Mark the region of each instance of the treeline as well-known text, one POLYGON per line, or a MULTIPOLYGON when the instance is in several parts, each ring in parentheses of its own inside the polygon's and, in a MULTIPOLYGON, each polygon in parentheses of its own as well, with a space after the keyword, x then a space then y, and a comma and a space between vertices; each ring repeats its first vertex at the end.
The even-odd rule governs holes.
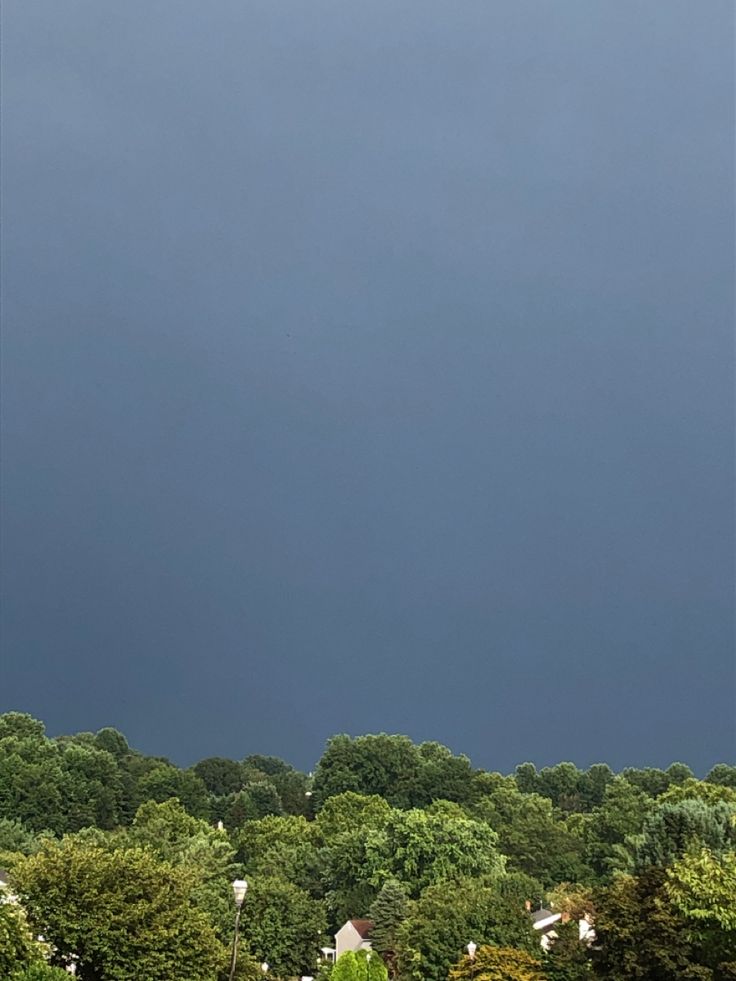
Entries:
MULTIPOLYGON (((390 976, 401 981, 440 981, 475 976, 477 981, 581 981, 585 978, 720 981, 736 980, 736 766, 719 764, 701 781, 681 762, 663 770, 630 768, 616 774, 604 763, 581 769, 568 762, 539 770, 527 762, 508 775, 480 770, 438 743, 415 744, 401 735, 337 736, 329 741, 312 777, 276 757, 208 758, 187 769, 135 752, 115 729, 49 739, 39 721, 17 712, 0 716, 0 867, 5 867, 22 904, 13 914, 0 905, 0 978, 42 959, 65 966, 74 955, 82 981, 211 980, 225 976, 233 910, 229 882, 243 876, 250 882, 242 917, 243 947, 239 978, 262 977, 262 961, 272 979, 313 975, 334 931, 349 917, 374 920, 373 945, 390 976), (547 952, 543 951, 525 903, 565 913, 547 952), (585 915, 595 925, 595 942, 580 942, 577 921, 585 915), (29 938, 40 932, 51 945, 42 952, 29 938), (463 952, 471 939, 480 947, 472 963, 463 952)), ((322 961, 318 976, 341 975, 322 961)))

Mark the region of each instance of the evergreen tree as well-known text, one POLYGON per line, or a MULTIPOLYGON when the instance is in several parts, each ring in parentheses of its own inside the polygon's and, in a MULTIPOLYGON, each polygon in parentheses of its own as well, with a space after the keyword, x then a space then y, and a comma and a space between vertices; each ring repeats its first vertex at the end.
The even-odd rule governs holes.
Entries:
POLYGON ((398 946, 398 931, 407 914, 408 908, 407 895, 401 883, 394 879, 389 879, 384 884, 369 911, 369 917, 374 924, 371 934, 372 948, 381 955, 388 966, 389 974, 392 978, 396 976, 396 957, 398 946))

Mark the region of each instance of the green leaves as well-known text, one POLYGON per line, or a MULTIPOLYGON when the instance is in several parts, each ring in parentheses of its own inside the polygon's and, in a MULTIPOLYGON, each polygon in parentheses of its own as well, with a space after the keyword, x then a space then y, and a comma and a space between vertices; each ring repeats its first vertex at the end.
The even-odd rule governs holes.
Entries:
POLYGON ((314 803, 318 810, 330 797, 350 791, 366 795, 379 795, 396 808, 423 807, 438 799, 467 802, 477 797, 476 774, 466 756, 455 756, 445 747, 433 742, 415 745, 407 736, 382 734, 353 737, 339 735, 330 739, 316 770, 314 781, 314 803))
POLYGON ((48 739, 40 722, 20 712, 0 716, 0 864, 15 874, 25 910, 0 904, 0 977, 26 964, 25 981, 52 981, 35 935, 48 936, 56 962, 78 953, 80 981, 221 981, 233 928, 232 879, 245 874, 251 884, 242 915, 241 981, 262 976, 256 960, 269 962, 274 979, 314 973, 320 948, 332 945, 330 934, 348 918, 370 916, 375 957, 348 954, 333 971, 363 981, 384 981, 387 966, 395 981, 444 981, 467 976, 463 950, 471 939, 482 948, 472 968, 474 981, 537 981, 540 970, 547 980, 733 981, 736 974, 736 767, 719 763, 702 782, 683 763, 660 769, 629 769, 617 777, 604 763, 582 770, 569 762, 542 769, 523 763, 513 776, 475 771, 467 759, 438 744, 384 734, 330 739, 308 796, 309 778, 275 756, 251 755, 240 762, 212 756, 188 770, 135 752, 115 728, 48 739), (593 911, 598 938, 592 950, 580 944, 575 923, 563 927, 540 968, 541 946, 523 904, 529 898, 572 915, 593 911))
POLYGON ((676 908, 688 918, 701 924, 725 931, 736 932, 736 852, 731 851, 719 856, 708 849, 701 847, 688 852, 667 871, 666 891, 676 908))
POLYGON ((326 923, 322 904, 303 890, 281 878, 254 877, 250 883, 241 918, 241 933, 244 943, 259 962, 267 962, 276 976, 287 977, 313 973, 320 955, 326 923))
POLYGON ((538 877, 547 886, 563 880, 577 880, 586 878, 590 873, 584 860, 584 842, 582 836, 574 832, 559 812, 555 811, 549 799, 536 793, 523 793, 510 781, 499 785, 475 807, 476 812, 486 820, 497 833, 499 849, 508 859, 508 868, 538 877))
POLYGON ((415 809, 407 811, 394 811, 383 828, 370 831, 366 839, 366 860, 371 873, 371 882, 376 886, 388 878, 394 878, 406 884, 410 895, 416 897, 428 886, 447 879, 498 875, 504 870, 504 862, 497 849, 497 835, 487 824, 464 817, 415 809))
POLYGON ((540 962, 526 952, 507 947, 480 946, 473 960, 467 955, 449 973, 450 981, 546 981, 540 962))
POLYGON ((9 978, 22 968, 42 961, 45 952, 39 943, 35 940, 23 909, 14 903, 0 901, 0 978, 9 978))
POLYGON ((473 879, 465 879, 431 886, 411 905, 409 913, 399 932, 399 975, 403 981, 445 981, 449 969, 461 956, 466 946, 471 940, 477 943, 512 947, 530 952, 539 951, 538 939, 534 935, 530 919, 522 906, 500 895, 497 885, 473 879))
POLYGON ((69 838, 57 843, 46 842, 39 853, 23 860, 14 871, 14 880, 35 929, 42 933, 57 949, 59 958, 79 957, 79 977, 84 981, 107 977, 120 981, 139 981, 143 976, 165 981, 179 981, 183 976, 193 981, 211 981, 226 955, 218 941, 206 915, 193 907, 191 900, 192 876, 156 859, 144 849, 100 849, 69 838))
POLYGON ((386 981, 388 974, 386 967, 380 957, 372 951, 360 950, 356 952, 347 951, 341 955, 331 973, 330 981, 386 981))
POLYGON ((663 803, 645 820, 642 837, 637 849, 637 862, 639 869, 651 866, 665 867, 681 856, 693 845, 703 845, 717 852, 736 848, 736 805, 724 802, 708 803, 697 798, 663 803))

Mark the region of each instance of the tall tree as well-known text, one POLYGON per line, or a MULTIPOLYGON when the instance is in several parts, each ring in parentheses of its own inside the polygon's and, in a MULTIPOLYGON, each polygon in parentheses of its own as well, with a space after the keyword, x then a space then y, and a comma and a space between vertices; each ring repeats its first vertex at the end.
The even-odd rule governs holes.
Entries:
POLYGON ((138 786, 138 791, 141 801, 151 800, 162 802, 176 797, 188 812, 194 816, 206 819, 210 818, 210 802, 205 784, 195 772, 190 770, 180 770, 169 763, 159 763, 141 777, 138 786))
POLYGON ((247 875, 284 878, 313 894, 321 893, 320 873, 324 871, 315 842, 315 826, 303 816, 269 816, 249 822, 235 835, 239 860, 243 862, 247 875))
POLYGON ((223 796, 236 793, 242 788, 244 781, 243 767, 238 762, 222 757, 208 757, 195 764, 193 771, 203 782, 208 792, 216 796, 223 796))
POLYGON ((540 950, 530 919, 524 907, 503 897, 494 884, 475 879, 463 879, 441 883, 427 888, 418 900, 411 904, 409 913, 399 932, 398 969, 402 981, 446 981, 450 967, 458 961, 469 942, 514 947, 534 954, 540 950))
POLYGON ((684 854, 691 845, 703 845, 716 852, 736 848, 736 806, 723 802, 708 804, 698 799, 686 799, 681 801, 663 803, 646 819, 637 851, 637 860, 639 868, 655 865, 665 867, 684 854))
POLYGON ((591 812, 585 832, 586 848, 586 859, 599 879, 606 880, 615 870, 624 870, 633 864, 633 850, 627 847, 628 839, 641 833, 645 820, 654 807, 654 802, 643 790, 621 777, 616 777, 606 788, 603 802, 591 812))
POLYGON ((723 763, 715 765, 709 772, 706 777, 706 781, 736 789, 736 766, 723 763))
POLYGON ((489 826, 481 822, 448 814, 413 809, 408 811, 395 811, 382 829, 369 832, 366 842, 366 857, 375 885, 392 876, 404 883, 410 896, 417 897, 427 886, 446 879, 501 874, 504 869, 504 860, 497 848, 497 835, 489 826))
POLYGON ((351 791, 366 795, 380 795, 396 808, 424 807, 434 800, 445 799, 466 803, 478 795, 477 774, 466 757, 453 755, 446 747, 432 741, 416 746, 407 736, 381 734, 352 737, 340 735, 330 739, 314 774, 313 800, 318 811, 331 796, 351 791))
POLYGON ((665 891, 673 905, 686 919, 689 933, 697 938, 706 963, 713 966, 718 976, 730 977, 729 971, 736 976, 736 852, 730 851, 719 855, 703 847, 690 850, 668 870, 665 891))
POLYGON ((258 961, 267 962, 277 977, 288 977, 310 975, 319 957, 326 928, 326 920, 323 905, 293 884, 280 878, 254 877, 250 883, 243 908, 241 927, 244 943, 258 961))
POLYGON ((474 811, 490 824, 499 837, 499 849, 508 859, 508 868, 538 877, 546 886, 563 880, 579 880, 589 878, 590 872, 584 859, 585 844, 582 836, 573 832, 549 799, 536 793, 522 793, 512 783, 499 786, 479 802, 474 811))
POLYGON ((183 976, 193 981, 210 981, 224 961, 225 951, 217 939, 206 915, 191 904, 192 877, 184 871, 159 861, 145 849, 105 849, 87 846, 71 837, 59 842, 46 842, 40 852, 23 860, 13 871, 14 882, 34 927, 54 945, 56 963, 63 963, 73 955, 78 955, 78 977, 84 981, 113 978, 117 981, 139 981, 143 977, 164 981, 179 981, 183 976))
POLYGON ((544 956, 544 971, 547 981, 587 981, 592 975, 592 965, 587 944, 581 941, 579 925, 577 919, 572 919, 568 922, 555 924, 555 938, 544 956))
POLYGON ((381 955, 386 963, 391 978, 396 976, 396 962, 400 928, 408 913, 408 902, 405 888, 396 879, 388 879, 384 883, 369 910, 369 917, 374 923, 371 933, 372 948, 381 955))
POLYGON ((625 979, 645 979, 653 981, 711 981, 712 973, 702 962, 684 919, 668 901, 664 889, 666 873, 662 868, 652 867, 636 877, 623 875, 616 878, 610 886, 598 889, 595 896, 596 910, 595 927, 597 940, 591 952, 596 977, 608 981, 621 981, 625 979))
POLYGON ((161 860, 190 873, 193 881, 191 896, 196 906, 207 913, 221 939, 229 941, 232 925, 232 896, 231 883, 237 871, 234 864, 235 852, 226 833, 187 813, 178 800, 161 802, 149 801, 139 808, 131 828, 122 835, 122 841, 129 847, 143 847, 161 860))

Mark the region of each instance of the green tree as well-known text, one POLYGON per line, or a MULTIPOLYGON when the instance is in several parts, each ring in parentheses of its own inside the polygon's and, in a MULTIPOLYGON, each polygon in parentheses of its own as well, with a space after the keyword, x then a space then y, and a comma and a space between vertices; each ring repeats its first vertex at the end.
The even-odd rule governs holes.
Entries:
POLYGON ((279 878, 253 877, 243 907, 241 930, 245 943, 257 961, 268 963, 276 977, 289 977, 310 974, 318 959, 323 942, 322 935, 327 927, 323 904, 291 883, 279 878))
POLYGON ((450 981, 546 981, 540 962, 528 952, 510 947, 498 947, 485 945, 480 947, 472 959, 466 955, 451 969, 449 975, 450 981))
POLYGON ((8 976, 11 981, 69 981, 70 977, 69 973, 61 968, 55 967, 45 963, 39 962, 26 967, 19 971, 8 976))
POLYGON ((494 885, 501 897, 519 909, 524 908, 527 902, 531 902, 533 907, 542 905, 544 894, 544 889, 540 881, 526 873, 511 871, 503 874, 496 881, 494 885))
POLYGON ((376 896, 378 881, 374 884, 367 857, 367 839, 371 833, 383 829, 393 813, 389 804, 379 796, 368 796, 348 792, 330 798, 322 808, 313 824, 318 847, 323 887, 333 927, 339 926, 348 918, 365 914, 376 896))
POLYGON ((313 801, 318 811, 331 796, 351 791, 366 795, 380 795, 396 808, 425 807, 439 798, 467 804, 478 795, 478 776, 465 756, 455 756, 445 747, 435 742, 429 742, 416 746, 408 737, 383 733, 353 738, 342 734, 330 739, 315 772, 313 788, 313 801))
POLYGON ((617 777, 606 787, 603 803, 592 811, 585 831, 586 859, 599 879, 606 880, 615 870, 623 870, 633 863, 633 854, 626 844, 630 838, 641 833, 645 820, 654 807, 652 799, 643 790, 621 777, 617 777))
POLYGON ((400 928, 408 913, 408 902, 406 892, 401 883, 394 879, 388 879, 383 884, 369 911, 369 917, 374 923, 371 933, 372 948, 383 957, 392 978, 396 973, 396 963, 400 928))
POLYGON ((49 829, 59 834, 93 824, 112 828, 119 820, 120 786, 116 762, 110 754, 82 742, 51 740, 45 737, 42 724, 20 713, 9 713, 0 719, 0 796, 0 816, 21 821, 34 831, 49 829))
POLYGON ((192 771, 180 770, 169 763, 160 763, 144 774, 138 782, 138 794, 141 801, 152 800, 160 803, 173 798, 178 799, 186 810, 193 816, 206 819, 210 818, 210 803, 206 787, 200 777, 192 771))
POLYGON ((29 723, 35 721, 18 713, 11 712, 0 718, 0 816, 21 821, 35 832, 47 828, 59 834, 66 830, 63 789, 64 777, 61 765, 59 748, 43 735, 43 726, 39 723, 40 733, 29 723), (28 718, 27 732, 24 723, 28 718))
POLYGON ((722 855, 716 855, 708 849, 701 847, 686 854, 668 870, 666 889, 675 906, 689 918, 725 931, 736 931, 736 852, 728 852, 722 855))
POLYGON ((665 772, 670 783, 670 787, 679 785, 688 780, 694 779, 694 774, 691 768, 685 764, 680 762, 675 762, 669 766, 665 772))
POLYGON ((63 810, 65 814, 64 831, 75 831, 91 825, 107 829, 113 829, 119 822, 122 788, 116 760, 106 751, 90 746, 68 744, 61 747, 60 760, 62 779, 63 810))
POLYGON ((523 907, 502 897, 494 884, 475 879, 465 879, 451 882, 444 882, 426 889, 418 900, 411 904, 409 914, 399 930, 398 972, 403 981, 445 981, 450 967, 457 962, 469 942, 514 947, 534 954, 540 951, 538 938, 534 934, 530 918, 523 907))
POLYGON ((698 942, 705 962, 714 967, 717 976, 730 977, 736 966, 736 852, 732 851, 719 855, 703 847, 690 850, 668 870, 665 891, 673 906, 685 917, 689 932, 698 942))
POLYGON ((700 780, 690 777, 679 783, 673 783, 667 791, 658 798, 658 803, 677 802, 684 800, 700 800, 708 804, 714 804, 720 802, 736 804, 736 789, 716 783, 700 780))
POLYGON ((358 971, 358 964, 355 952, 351 951, 345 951, 337 960, 331 974, 331 981, 358 981, 359 976, 358 971))
POLYGON ((222 811, 225 825, 232 831, 236 832, 252 821, 256 821, 267 816, 275 816, 283 814, 283 807, 279 796, 274 786, 266 779, 247 783, 241 791, 227 799, 222 811))
POLYGON ((736 766, 728 764, 721 763, 715 765, 706 776, 706 781, 712 783, 736 789, 736 766))
POLYGON ((310 798, 308 794, 309 781, 306 775, 294 769, 290 769, 282 773, 278 773, 270 776, 269 780, 275 789, 281 802, 283 810, 286 814, 299 815, 306 815, 310 810, 310 798))
POLYGON ((29 854, 37 850, 40 845, 39 837, 20 821, 7 818, 0 818, 0 852, 18 852, 24 854, 29 854))
POLYGON ((320 880, 321 864, 318 850, 315 844, 315 827, 302 816, 268 816, 248 823, 239 831, 236 837, 238 859, 242 862, 248 875, 283 878, 314 894, 321 891, 320 880))
POLYGON ((595 893, 596 915, 595 922, 596 942, 591 951, 595 976, 606 981, 621 981, 625 979, 644 979, 654 981, 710 981, 712 974, 702 963, 696 945, 688 932, 685 920, 668 901, 664 889, 666 870, 652 866, 637 877, 622 875, 614 879, 610 886, 599 888, 595 893))
POLYGON ((525 762, 517 766, 514 772, 514 779, 518 788, 521 793, 541 793, 541 786, 538 772, 535 765, 530 762, 525 762))
POLYGON ((546 886, 563 880, 585 879, 591 874, 584 860, 585 845, 582 836, 571 831, 566 822, 557 816, 550 800, 536 793, 521 793, 512 782, 498 787, 478 804, 475 811, 486 820, 498 835, 500 851, 508 858, 508 868, 538 877, 546 886))
POLYGON ((637 849, 637 862, 639 868, 655 865, 665 867, 684 854, 691 845, 701 844, 716 852, 721 852, 736 847, 736 826, 734 822, 736 806, 722 802, 708 804, 698 799, 686 799, 675 803, 664 802, 645 821, 642 836, 637 849))
POLYGON ((45 737, 45 728, 44 724, 27 713, 15 712, 0 714, 0 740, 10 737, 14 737, 22 739, 40 740, 45 737))
POLYGON ((572 919, 568 922, 555 924, 555 937, 544 957, 544 971, 547 981, 585 981, 592 976, 592 966, 588 946, 580 940, 580 931, 577 919, 572 919))
POLYGON ((60 963, 74 954, 79 956, 78 977, 84 981, 98 981, 103 978, 126 981, 154 978, 158 981, 210 981, 226 957, 224 948, 219 944, 206 915, 191 905, 192 877, 184 871, 160 862, 146 849, 105 849, 89 847, 71 837, 59 842, 46 842, 40 852, 23 860, 13 871, 13 879, 34 928, 53 944, 60 963))
POLYGON ((330 981, 386 981, 388 975, 386 967, 380 957, 370 950, 360 950, 356 952, 348 951, 343 953, 329 973, 330 981))
POLYGON ((366 859, 371 872, 371 880, 376 886, 388 878, 395 878, 405 884, 409 895, 415 897, 427 886, 446 879, 501 874, 504 869, 504 861, 497 848, 497 835, 488 825, 470 818, 414 809, 407 811, 394 811, 384 827, 369 832, 366 841, 366 859))
POLYGON ((360 950, 356 952, 356 956, 358 963, 360 981, 387 981, 388 977, 388 973, 387 966, 379 955, 373 951, 369 950, 360 950))
POLYGON ((236 793, 242 788, 244 781, 243 769, 240 763, 226 758, 218 757, 209 757, 198 762, 193 768, 193 772, 201 779, 209 793, 216 796, 224 796, 236 793))
POLYGON ((550 799, 555 807, 565 813, 569 813, 581 810, 583 806, 583 794, 584 774, 572 762, 562 762, 553 766, 543 768, 538 775, 538 793, 550 799))
POLYGON ((270 777, 281 775, 295 770, 289 763, 278 757, 258 754, 252 754, 243 759, 243 765, 248 769, 253 770, 270 777))
POLYGON ((150 800, 139 808, 132 826, 123 836, 126 846, 145 848, 160 860, 190 872, 193 884, 191 894, 194 904, 207 913, 222 940, 229 941, 232 928, 232 879, 236 877, 235 851, 226 833, 187 813, 179 801, 175 799, 159 803, 150 800))
POLYGON ((353 792, 346 792, 331 797, 320 810, 315 823, 323 842, 329 844, 344 834, 354 834, 357 830, 370 828, 375 829, 384 827, 392 813, 392 807, 379 795, 364 795, 353 792))
POLYGON ((412 807, 418 795, 419 754, 416 747, 408 737, 383 734, 361 736, 354 739, 346 735, 336 736, 329 740, 315 771, 313 787, 313 800, 318 811, 328 798, 349 791, 370 795, 376 794, 385 798, 394 807, 412 807))
POLYGON ((0 901, 0 978, 10 978, 20 970, 43 960, 43 948, 34 938, 22 908, 16 904, 0 901))
POLYGON ((584 808, 587 812, 594 807, 602 805, 607 787, 614 781, 615 775, 608 764, 592 764, 588 770, 582 773, 579 782, 579 791, 584 808))
POLYGON ((577 921, 585 917, 594 918, 595 914, 594 892, 592 888, 576 883, 560 883, 547 893, 547 906, 552 910, 568 916, 577 921))
POLYGON ((98 731, 94 737, 94 743, 95 747, 108 753, 116 759, 121 759, 130 753, 130 748, 124 735, 114 728, 106 727, 98 731))
POLYGON ((271 815, 283 815, 283 806, 276 788, 268 780, 250 782, 244 786, 244 793, 248 795, 252 804, 254 815, 256 819, 262 818, 271 815))
POLYGON ((636 786, 649 796, 655 799, 669 788, 671 781, 667 773, 657 768, 625 768, 622 775, 632 786, 636 786))

